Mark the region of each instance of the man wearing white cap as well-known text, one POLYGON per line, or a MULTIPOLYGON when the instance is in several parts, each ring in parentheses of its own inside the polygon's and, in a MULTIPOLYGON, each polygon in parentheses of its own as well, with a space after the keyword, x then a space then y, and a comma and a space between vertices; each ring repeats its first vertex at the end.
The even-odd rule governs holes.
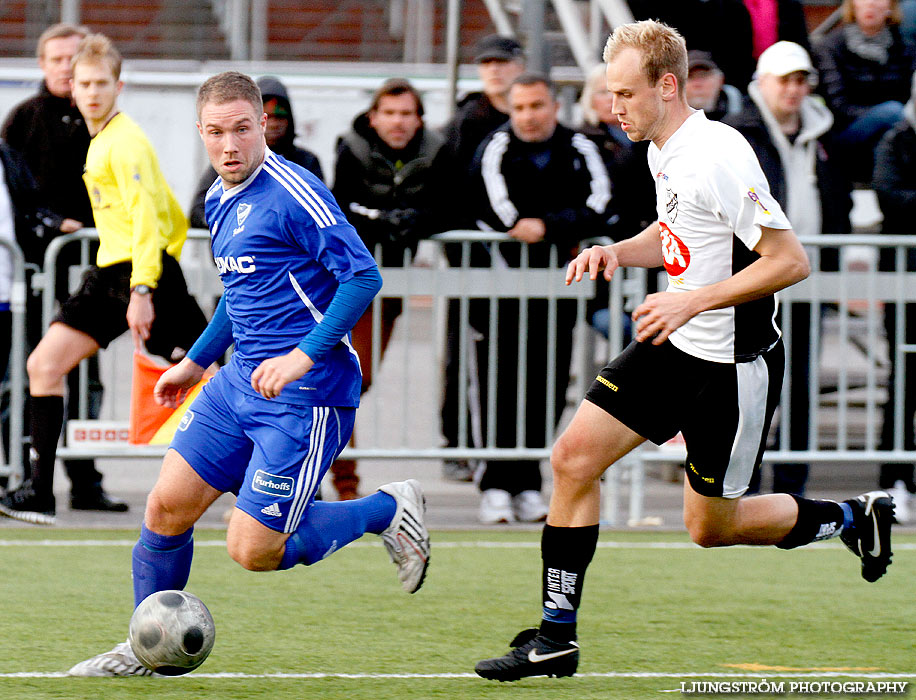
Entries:
MULTIPOLYGON (((754 80, 748 85, 748 96, 740 113, 722 120, 743 134, 754 150, 769 183, 771 192, 784 209, 799 236, 850 232, 851 188, 840 169, 829 159, 830 145, 827 136, 834 120, 832 114, 822 101, 810 95, 817 76, 808 53, 797 43, 780 40, 760 54, 754 80)), ((810 310, 808 304, 793 304, 792 309, 790 400, 791 415, 789 443, 792 450, 808 449, 810 310)), ((776 464, 773 468, 773 491, 803 495, 808 473, 807 464, 776 464)), ((822 250, 821 270, 837 270, 837 251, 822 250)), ((760 476, 757 472, 748 491, 759 490, 760 476)))

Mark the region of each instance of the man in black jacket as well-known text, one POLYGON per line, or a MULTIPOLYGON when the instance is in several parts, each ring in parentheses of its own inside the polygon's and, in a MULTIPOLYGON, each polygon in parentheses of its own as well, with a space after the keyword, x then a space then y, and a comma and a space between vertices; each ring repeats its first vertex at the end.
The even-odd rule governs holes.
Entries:
MULTIPOLYGON (((37 184, 21 156, 4 142, 0 140, 0 239, 15 243, 24 251, 32 249, 38 242, 39 234, 43 233, 44 221, 55 223, 60 219, 49 212, 39 210, 37 184)), ((11 348, 12 319, 11 302, 11 284, 13 276, 11 255, 4 248, 0 248, 0 378, 5 376, 11 348)), ((8 435, 4 435, 4 447, 8 449, 8 435)))
MULTIPOLYGON (((494 34, 485 36, 475 44, 473 56, 483 88, 482 92, 470 92, 458 104, 456 114, 442 130, 446 140, 445 151, 449 176, 448 190, 456 192, 465 190, 472 160, 480 144, 491 132, 505 124, 509 118, 508 92, 513 80, 525 70, 525 56, 522 46, 513 38, 494 34)), ((457 299, 451 299, 448 308, 441 429, 448 447, 457 447, 467 441, 459 435, 458 405, 459 387, 459 303, 457 299)), ((471 481, 472 469, 466 460, 443 462, 443 477, 455 481, 471 481)), ((473 298, 469 303, 471 317, 486 323, 487 308, 485 302, 473 298)), ((461 266, 462 246, 454 244, 443 247, 451 266, 461 266)), ((472 265, 486 264, 486 256, 480 246, 472 246, 470 252, 472 265)), ((446 224, 447 229, 463 228, 466 224, 455 211, 455 218, 446 224)))
MULTIPOLYGON (((424 110, 421 96, 409 81, 395 78, 386 81, 374 94, 369 109, 355 118, 350 131, 338 139, 333 193, 341 208, 372 254, 386 267, 398 267, 411 260, 416 251, 418 242, 439 230, 437 220, 441 184, 444 138, 438 133, 425 128, 423 121, 424 110)), ((373 310, 371 306, 351 330, 352 343, 361 360, 363 375, 362 392, 367 391, 372 382, 372 342, 373 310)), ((335 487, 341 500, 356 498, 358 482, 355 460, 337 460, 331 467, 335 487)), ((381 319, 380 358, 384 355, 396 321, 402 310, 401 299, 381 299, 381 319)))
MULTIPOLYGON (((803 47, 793 42, 780 41, 765 50, 758 61, 756 79, 750 83, 742 112, 722 120, 743 134, 756 154, 774 197, 783 208, 797 233, 802 236, 850 233, 851 187, 843 172, 830 157, 831 147, 829 136, 833 121, 831 113, 820 101, 810 97, 815 73, 810 57, 803 47)), ((810 357, 811 327, 810 304, 792 304, 791 343, 791 372, 788 379, 790 416, 789 447, 793 450, 808 449, 809 399, 809 362, 818 360, 810 357)), ((778 464, 773 466, 773 491, 803 496, 808 473, 808 464, 778 464)), ((823 248, 820 257, 822 271, 838 271, 838 250, 823 248)), ((750 483, 749 493, 759 492, 760 476, 759 469, 750 483)))
MULTIPOLYGON (((72 75, 70 63, 80 41, 88 32, 87 28, 68 24, 57 24, 44 31, 38 40, 37 53, 44 80, 38 94, 13 108, 0 131, 3 139, 22 155, 38 184, 39 197, 42 204, 63 218, 58 224, 41 228, 42 237, 26 250, 27 261, 42 266, 45 248, 53 237, 94 225, 88 193, 82 178, 90 137, 82 116, 71 99, 70 82, 72 75)), ((124 501, 110 497, 102 488, 102 475, 95 467, 94 460, 63 460, 71 485, 71 508, 80 510, 125 511, 129 508, 124 501)), ((72 244, 63 250, 58 259, 56 297, 61 302, 69 296, 68 282, 70 266, 80 265, 80 250, 72 244)), ((27 302, 27 334, 30 347, 36 346, 42 334, 40 297, 30 296, 27 302)), ((89 361, 89 418, 98 418, 102 391, 98 376, 98 360, 89 361)), ((79 403, 78 374, 74 371, 69 378, 68 416, 77 417, 79 403)))
MULTIPOLYGON (((596 146, 588 138, 557 123, 558 105, 552 83, 543 75, 528 73, 517 77, 510 90, 510 123, 492 133, 481 145, 473 163, 469 202, 481 228, 507 232, 516 242, 499 244, 497 265, 520 266, 526 246, 529 267, 550 267, 551 248, 556 248, 556 265, 562 266, 576 254, 580 240, 607 233, 607 212, 611 197, 609 176, 596 146)), ((524 302, 527 306, 526 363, 522 406, 518 403, 519 325, 522 310, 517 299, 503 299, 491 313, 498 313, 497 367, 488 365, 488 325, 475 329, 483 336, 477 347, 481 412, 480 425, 486 427, 488 372, 496 372, 496 447, 544 447, 546 438, 545 417, 551 401, 557 422, 565 406, 576 312, 574 301, 557 304, 555 329, 549 323, 548 299, 535 299, 524 302), (516 445, 517 412, 524 410, 526 445, 516 445), (547 397, 545 377, 555 374, 555 392, 547 397), (549 357, 550 335, 556 335, 554 363, 549 357)), ((548 511, 541 496, 540 464, 534 460, 487 461, 479 486, 483 493, 480 510, 482 523, 545 520, 548 511)))

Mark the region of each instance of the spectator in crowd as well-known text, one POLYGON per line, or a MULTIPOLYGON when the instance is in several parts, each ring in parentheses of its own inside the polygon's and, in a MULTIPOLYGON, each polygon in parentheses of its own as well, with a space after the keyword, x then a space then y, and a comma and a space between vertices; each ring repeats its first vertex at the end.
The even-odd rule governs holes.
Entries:
MULTIPOLYGON (((437 181, 441 173, 443 138, 439 133, 426 128, 423 121, 424 109, 421 95, 409 81, 396 78, 385 81, 374 94, 368 111, 357 116, 350 131, 338 139, 333 193, 342 210, 372 254, 386 267, 400 267, 416 253, 418 241, 435 231, 437 181)), ((352 329, 352 342, 361 360, 363 394, 372 384, 372 344, 373 310, 371 305, 352 329)), ((358 477, 354 460, 338 459, 331 467, 335 487, 341 501, 357 498, 358 477)), ((402 310, 401 298, 381 299, 381 333, 379 353, 383 358, 396 321, 402 310)))
MULTIPOLYGON (((507 232, 516 242, 499 245, 500 264, 520 267, 523 243, 527 245, 529 267, 549 267, 551 247, 557 248, 557 264, 563 265, 575 253, 581 239, 604 233, 611 194, 609 177, 593 141, 557 123, 558 104, 553 84, 545 75, 526 73, 515 79, 510 90, 510 123, 485 138, 472 165, 472 184, 468 202, 483 228, 507 232)), ((488 336, 488 327, 477 329, 484 338, 477 344, 481 421, 486 437, 488 372, 496 372, 495 446, 500 447, 545 446, 545 412, 551 401, 556 422, 563 412, 569 376, 575 309, 575 302, 558 303, 555 328, 548 326, 548 302, 545 298, 526 301, 528 326, 523 349, 519 349, 520 300, 502 298, 490 312, 498 314, 498 340, 488 336), (519 352, 526 352, 523 403, 517 402, 519 352), (517 412, 524 411, 526 445, 516 445, 517 412), (497 366, 488 365, 488 343, 497 342, 497 366), (545 397, 545 376, 555 375, 554 395, 545 397), (556 353, 550 364, 548 334, 555 335, 556 353)), ((540 464, 535 460, 499 461, 487 461, 479 483, 482 494, 479 519, 484 523, 543 520, 548 512, 541 495, 540 464)))
POLYGON ((678 30, 683 35, 689 49, 709 52, 713 60, 725 74, 725 84, 733 85, 744 92, 752 77, 754 67, 753 46, 753 31, 751 17, 742 0, 629 0, 629 5, 636 20, 653 19, 659 20, 678 30))
MULTIPOLYGON (((904 118, 884 135, 877 148, 875 158, 874 185, 883 217, 882 232, 894 235, 912 234, 914 217, 916 213, 916 75, 914 77, 911 95, 904 108, 904 118)), ((887 336, 890 365, 880 449, 894 449, 895 433, 894 408, 899 368, 898 344, 916 342, 916 304, 905 304, 903 317, 906 334, 899 333, 897 327, 897 304, 885 304, 885 328, 887 336)), ((913 463, 888 463, 881 466, 879 481, 882 489, 892 489, 898 522, 910 520, 909 495, 916 492, 913 463)), ((914 435, 914 418, 916 414, 916 390, 912 387, 916 379, 916 357, 911 353, 903 353, 904 386, 901 447, 905 450, 916 450, 914 435)), ((895 271, 896 249, 890 248, 881 251, 879 266, 882 271, 895 271)), ((916 252, 911 248, 906 251, 906 272, 916 272, 916 252)))
MULTIPOLYGON (((286 87, 278 78, 266 76, 256 81, 262 95, 265 112, 268 118, 266 133, 266 141, 269 148, 275 153, 305 168, 323 180, 323 174, 318 157, 310 151, 295 145, 295 124, 291 104, 286 87)), ((217 178, 217 172, 209 165, 200 180, 192 203, 189 216, 190 224, 193 228, 208 228, 204 211, 204 202, 207 191, 217 178)))
MULTIPOLYGON (((584 121, 580 131, 596 144, 610 176, 613 193, 606 232, 614 241, 622 240, 636 234, 655 220, 655 184, 647 165, 648 142, 633 143, 624 133, 614 112, 612 97, 607 89, 605 64, 599 64, 593 68, 586 79, 580 101, 584 121)), ((609 337, 609 285, 601 277, 596 283, 596 295, 587 305, 588 322, 605 337, 609 337)), ((628 314, 624 314, 624 343, 628 342, 630 322, 628 314)))
MULTIPOLYGON (((33 246, 45 216, 40 213, 38 206, 37 185, 22 157, 4 142, 0 140, 0 240, 17 245, 22 249, 28 249, 33 246)), ((0 381, 6 375, 11 349, 12 322, 11 297, 13 276, 12 257, 6 247, 0 247, 0 381)), ((8 440, 4 440, 4 447, 8 450, 8 440)))
MULTIPOLYGON (((758 62, 755 80, 750 83, 742 112, 723 121, 739 131, 753 148, 768 182, 771 193, 786 213, 798 236, 850 233, 851 186, 829 156, 833 153, 829 137, 834 118, 820 100, 810 95, 817 76, 808 53, 799 44, 782 40, 765 49, 758 62)), ((789 386, 789 447, 793 450, 808 449, 809 399, 809 363, 817 359, 810 356, 811 331, 810 304, 797 303, 792 306, 789 386)), ((808 464, 773 464, 773 492, 803 496, 808 474, 808 464)), ((838 251, 827 249, 820 253, 821 270, 838 271, 838 251)), ((760 490, 760 471, 758 467, 749 487, 750 494, 760 490)))
POLYGON ((117 109, 117 98, 121 90, 119 53, 105 36, 88 34, 80 43, 73 58, 73 97, 93 138, 86 157, 84 180, 92 198, 94 216, 100 243, 96 263, 85 272, 80 288, 64 304, 27 362, 30 385, 31 474, 19 488, 0 498, 0 514, 35 524, 54 524, 56 512, 53 483, 56 449, 62 426, 65 377, 80 361, 102 349, 129 328, 138 349, 144 341, 150 352, 177 360, 207 325, 203 314, 188 292, 177 258, 186 239, 187 222, 163 176, 150 143, 131 119, 117 109))
POLYGON ((743 0, 751 19, 753 42, 752 56, 756 61, 764 51, 778 41, 790 41, 801 45, 806 51, 810 51, 810 47, 804 9, 800 0, 743 0))
POLYGON ((725 76, 714 61, 710 53, 705 51, 693 50, 688 53, 688 76, 685 88, 688 104, 695 109, 702 109, 709 119, 720 121, 725 117, 740 112, 742 107, 742 92, 735 86, 725 84, 725 76))
POLYGON ((900 27, 901 35, 908 45, 916 48, 916 0, 901 0, 900 5, 902 16, 900 27))
MULTIPOLYGON (((0 379, 5 377, 10 355, 12 327, 11 292, 13 277, 12 257, 8 250, 0 245, 0 379)), ((0 141, 0 241, 16 243, 15 218, 15 211, 13 207, 13 185, 9 178, 16 175, 16 171, 10 168, 9 148, 0 141)))
MULTIPOLYGON (((459 103, 456 114, 442 130, 447 142, 444 148, 445 168, 449 175, 447 189, 456 192, 464 191, 472 161, 480 144, 491 132, 505 124, 509 118, 508 92, 513 80, 525 70, 525 56, 521 45, 515 39, 494 34, 483 37, 474 47, 474 59, 484 91, 468 93, 459 103)), ((459 435, 460 349, 460 331, 459 302, 453 298, 448 307, 443 400, 441 414, 441 428, 448 448, 467 444, 466 436, 459 435)), ((473 469, 467 460, 446 460, 443 464, 443 477, 456 481, 471 481, 473 469)), ((468 304, 472 333, 476 337, 473 325, 487 327, 487 304, 475 299, 468 304)), ((445 252, 451 265, 456 267, 461 265, 462 246, 458 245, 445 245, 445 252)), ((471 246, 471 264, 486 264, 487 255, 480 246, 471 246)), ((456 216, 445 228, 460 228, 463 224, 460 212, 455 212, 456 216)))
POLYGON ((909 98, 911 76, 915 66, 916 50, 903 40, 898 26, 901 18, 898 0, 844 0, 841 6, 842 23, 820 39, 813 48, 820 73, 821 90, 836 120, 836 142, 843 155, 843 162, 854 181, 869 183, 872 175, 875 148, 882 135, 902 118, 903 105, 909 98))
POLYGON ((450 168, 455 172, 466 174, 478 147, 485 137, 508 121, 510 108, 508 94, 512 81, 525 70, 525 57, 521 45, 513 38, 493 34, 484 37, 474 47, 474 59, 484 91, 468 93, 458 104, 456 114, 443 129, 447 145, 447 153, 450 157, 450 168))
MULTIPOLYGON (((27 262, 43 267, 45 248, 54 237, 94 225, 88 193, 82 179, 90 137, 84 119, 72 101, 70 82, 72 75, 70 62, 80 41, 89 31, 84 27, 64 23, 51 26, 42 33, 37 44, 38 62, 44 78, 38 93, 12 109, 0 131, 3 139, 24 158, 38 185, 39 198, 45 208, 59 215, 47 220, 39 230, 42 236, 24 249, 27 262)), ((111 496, 103 490, 102 476, 91 459, 64 459, 64 466, 71 483, 71 509, 127 512, 127 503, 111 496)), ((69 295, 69 268, 81 264, 78 246, 70 245, 62 250, 57 259, 55 296, 62 303, 69 295)), ((41 296, 29 295, 26 308, 26 329, 29 350, 36 346, 43 330, 41 296)), ((97 358, 88 361, 88 417, 97 419, 102 399, 97 358)), ((70 400, 67 407, 68 417, 77 417, 80 401, 78 372, 68 378, 70 400)), ((90 254, 95 255, 97 244, 90 245, 90 254)))

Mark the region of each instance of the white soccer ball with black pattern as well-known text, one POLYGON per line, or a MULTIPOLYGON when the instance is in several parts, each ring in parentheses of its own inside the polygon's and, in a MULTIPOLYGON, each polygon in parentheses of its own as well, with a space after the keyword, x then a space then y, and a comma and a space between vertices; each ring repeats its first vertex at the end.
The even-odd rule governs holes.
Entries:
POLYGON ((137 607, 132 616, 129 627, 129 642, 136 657, 144 666, 157 673, 169 676, 183 675, 199 667, 209 655, 215 642, 215 625, 209 610, 199 598, 185 591, 168 590, 151 594, 137 607))

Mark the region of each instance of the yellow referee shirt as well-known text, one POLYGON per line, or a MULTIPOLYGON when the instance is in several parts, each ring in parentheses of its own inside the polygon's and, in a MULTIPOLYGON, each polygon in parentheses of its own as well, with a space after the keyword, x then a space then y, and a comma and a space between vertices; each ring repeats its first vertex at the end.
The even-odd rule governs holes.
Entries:
POLYGON ((101 131, 93 137, 88 150, 83 178, 88 189, 99 238, 97 265, 103 267, 126 261, 132 261, 131 287, 141 284, 156 287, 161 273, 161 250, 165 250, 177 260, 187 235, 188 224, 185 216, 161 172, 156 154, 144 133, 126 114, 119 113, 109 121, 101 131))

